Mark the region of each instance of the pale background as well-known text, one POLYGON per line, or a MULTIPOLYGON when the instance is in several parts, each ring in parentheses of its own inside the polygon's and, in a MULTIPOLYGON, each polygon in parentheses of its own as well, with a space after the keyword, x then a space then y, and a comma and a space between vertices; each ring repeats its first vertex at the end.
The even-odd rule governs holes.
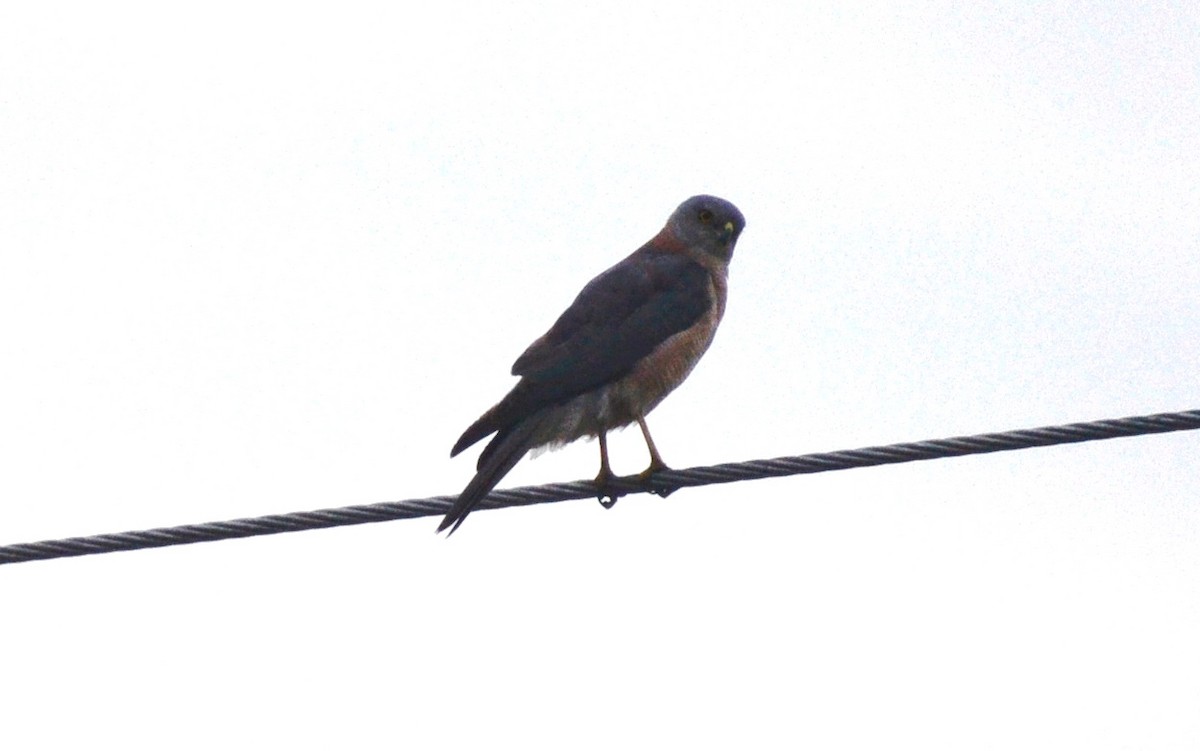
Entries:
MULTIPOLYGON (((1003 5, 963 12, 958 2, 910 5, 643 3, 328 5, 4 4, 0 19, 0 544, 458 492, 476 457, 447 458, 460 431, 510 387, 509 365, 592 277, 649 238, 684 197, 708 191, 736 202, 749 219, 732 266, 729 313, 706 360, 649 421, 666 459, 677 467, 1200 407, 1200 11, 1194 3, 1003 5)), ((634 496, 607 513, 592 501, 475 514, 452 540, 435 537, 433 519, 0 567, 0 746, 172 748, 1198 748, 1200 740, 1200 433, 1186 433, 682 491, 668 499, 634 496)), ((518 466, 506 486, 593 477, 597 448, 582 443, 518 466)), ((616 471, 640 471, 646 456, 636 429, 613 439, 616 471)))

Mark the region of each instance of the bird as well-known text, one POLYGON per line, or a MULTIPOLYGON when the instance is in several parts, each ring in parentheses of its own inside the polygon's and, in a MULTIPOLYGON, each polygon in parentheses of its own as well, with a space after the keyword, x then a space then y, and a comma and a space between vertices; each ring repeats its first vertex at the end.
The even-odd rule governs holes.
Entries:
POLYGON ((446 514, 436 531, 453 534, 478 504, 529 450, 555 448, 585 437, 598 437, 601 465, 595 483, 603 500, 605 487, 614 477, 608 459, 607 432, 638 423, 651 459, 642 479, 667 468, 647 429, 646 416, 687 377, 711 343, 726 308, 728 267, 745 222, 742 212, 729 201, 709 195, 696 195, 683 202, 669 217, 664 227, 640 248, 591 280, 545 334, 532 343, 513 364, 511 373, 521 378, 506 396, 469 426, 451 449, 451 458, 493 433, 477 460, 476 473, 446 514))

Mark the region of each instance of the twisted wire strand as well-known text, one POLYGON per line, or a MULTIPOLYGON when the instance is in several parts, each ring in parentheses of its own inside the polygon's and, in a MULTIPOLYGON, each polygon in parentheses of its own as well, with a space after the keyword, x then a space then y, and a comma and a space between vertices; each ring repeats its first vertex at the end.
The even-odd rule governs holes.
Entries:
MULTIPOLYGON (((663 471, 644 481, 635 476, 615 479, 604 493, 615 497, 649 491, 664 496, 681 488, 856 468, 1186 430, 1200 429, 1200 409, 924 441, 663 471)), ((136 531, 0 546, 0 564, 160 547, 361 524, 444 514, 458 496, 438 496, 429 498, 351 506, 136 531)), ((597 488, 590 480, 495 490, 481 503, 479 509, 492 509, 597 497, 597 488)))

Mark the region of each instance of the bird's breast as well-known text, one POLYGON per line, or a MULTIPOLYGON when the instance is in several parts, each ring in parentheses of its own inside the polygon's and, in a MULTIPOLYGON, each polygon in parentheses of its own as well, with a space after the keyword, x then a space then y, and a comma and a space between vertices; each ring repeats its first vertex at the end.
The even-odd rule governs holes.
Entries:
POLYGON ((606 413, 602 419, 609 429, 624 426, 647 414, 685 380, 711 343, 724 312, 726 279, 723 274, 710 274, 708 291, 711 302, 710 307, 696 323, 665 340, 634 366, 630 373, 606 388, 605 401, 606 413))

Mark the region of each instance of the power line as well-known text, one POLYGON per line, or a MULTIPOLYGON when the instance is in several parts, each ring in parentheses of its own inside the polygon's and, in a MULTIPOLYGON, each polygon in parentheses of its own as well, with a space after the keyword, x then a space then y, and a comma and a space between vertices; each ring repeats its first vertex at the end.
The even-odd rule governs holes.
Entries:
MULTIPOLYGON (((616 496, 650 491, 665 496, 679 488, 812 473, 1116 438, 1196 429, 1200 428, 1200 409, 1096 421, 831 452, 663 471, 644 482, 636 477, 616 478, 608 488, 616 496)), ((146 530, 0 546, 1 564, 196 543, 445 514, 457 496, 439 496, 431 498, 352 506, 146 530)), ((595 486, 589 480, 493 491, 479 506, 479 510, 521 506, 597 497, 595 486)))

